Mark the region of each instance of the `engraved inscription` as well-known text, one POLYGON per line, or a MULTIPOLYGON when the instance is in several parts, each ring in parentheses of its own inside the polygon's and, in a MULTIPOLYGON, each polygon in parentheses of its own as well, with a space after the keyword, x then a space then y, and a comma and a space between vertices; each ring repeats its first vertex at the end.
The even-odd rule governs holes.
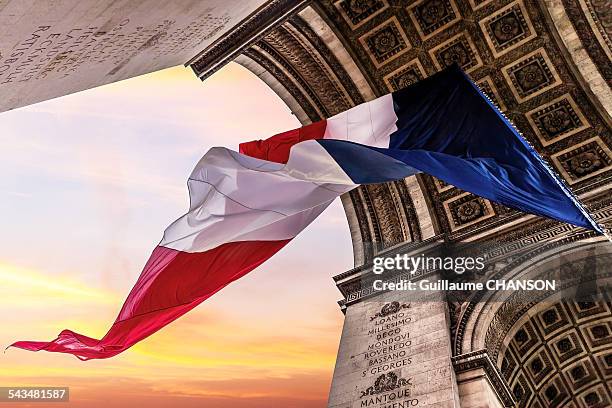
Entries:
POLYGON ((53 74, 65 78, 78 71, 81 67, 107 64, 113 68, 106 75, 114 75, 140 52, 147 51, 149 58, 153 61, 181 51, 190 49, 200 43, 211 38, 226 26, 230 19, 228 15, 217 16, 205 14, 183 27, 176 27, 176 20, 168 19, 162 20, 157 25, 143 26, 124 18, 111 27, 92 25, 63 29, 48 25, 41 25, 31 32, 10 51, 2 53, 4 57, 0 62, 0 85, 44 79, 53 74))

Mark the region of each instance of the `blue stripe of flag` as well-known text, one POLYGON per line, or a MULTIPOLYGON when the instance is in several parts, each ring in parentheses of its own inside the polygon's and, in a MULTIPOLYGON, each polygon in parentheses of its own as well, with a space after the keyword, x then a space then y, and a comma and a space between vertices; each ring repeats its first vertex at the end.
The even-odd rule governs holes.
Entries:
POLYGON ((323 139, 318 141, 338 163, 356 184, 376 183, 400 179, 420 171, 427 173, 461 189, 512 208, 594 230, 603 233, 601 229, 572 195, 568 188, 546 167, 545 163, 456 65, 409 87, 393 93, 394 108, 398 119, 396 123, 398 130, 391 135, 389 149, 361 145, 347 141, 323 139))

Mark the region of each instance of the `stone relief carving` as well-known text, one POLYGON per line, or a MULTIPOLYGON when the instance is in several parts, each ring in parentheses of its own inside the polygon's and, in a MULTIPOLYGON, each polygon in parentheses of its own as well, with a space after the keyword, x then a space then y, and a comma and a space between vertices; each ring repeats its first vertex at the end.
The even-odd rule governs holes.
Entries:
POLYGON ((369 185, 365 188, 371 201, 378 225, 380 228, 382 246, 389 246, 403 242, 406 238, 402 229, 402 224, 388 186, 385 184, 375 184, 369 185))
POLYGON ((401 310, 410 308, 410 303, 401 303, 396 301, 385 304, 380 310, 381 311, 370 317, 370 322, 378 318, 385 317, 395 314, 401 310))
POLYGON ((387 1, 377 0, 341 0, 336 3, 336 5, 341 11, 351 26, 357 27, 364 23, 388 7, 387 1))
POLYGON ((525 8, 522 2, 514 2, 480 21, 481 30, 485 33, 487 42, 495 56, 500 56, 524 44, 536 36, 535 31, 525 8))
POLYGON ((557 141, 575 134, 590 127, 584 115, 569 93, 564 95, 527 113, 526 116, 543 145, 548 145, 557 141))
POLYGON ((460 18, 455 2, 450 0, 434 0, 432 1, 419 1, 408 7, 409 13, 420 35, 424 40, 431 37, 459 20, 460 18))
POLYGON ((553 161, 568 180, 571 185, 577 182, 608 170, 612 167, 612 153, 609 148, 602 143, 600 138, 596 137, 588 140, 580 144, 560 152, 553 155, 553 161))
MULTIPOLYGON (((369 387, 365 391, 361 391, 360 398, 371 395, 374 395, 394 390, 400 388, 410 386, 412 385, 411 379, 400 378, 395 372, 390 372, 385 374, 380 375, 375 381, 374 385, 369 387)), ((411 394, 406 394, 403 396, 408 396, 411 394)))
POLYGON ((285 60, 288 66, 296 69, 296 74, 303 78, 304 85, 312 89, 312 97, 319 99, 321 102, 321 107, 327 116, 331 116, 347 109, 352 106, 345 96, 342 91, 333 81, 329 79, 329 74, 324 70, 322 61, 315 55, 302 46, 297 38, 288 30, 281 26, 265 37, 262 41, 266 42, 272 49, 278 53, 279 57, 285 60))
POLYGON ((411 46, 401 26, 396 18, 392 18, 387 22, 382 24, 359 39, 367 50, 373 62, 377 66, 382 66, 391 60, 396 58, 408 50, 411 46))
POLYGON ((438 69, 443 69, 456 63, 466 72, 468 73, 482 66, 482 61, 475 47, 471 38, 466 34, 462 33, 450 39, 446 42, 437 47, 432 49, 430 52, 438 69))

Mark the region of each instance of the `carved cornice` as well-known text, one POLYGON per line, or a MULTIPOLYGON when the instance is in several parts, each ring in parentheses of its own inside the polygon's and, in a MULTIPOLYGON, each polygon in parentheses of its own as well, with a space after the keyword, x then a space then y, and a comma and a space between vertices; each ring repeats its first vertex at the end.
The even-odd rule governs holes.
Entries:
POLYGON ((308 4, 310 0, 272 0, 262 6, 242 21, 229 32, 185 64, 191 67, 197 76, 203 80, 207 78, 237 56, 244 50, 257 41, 277 25, 299 11, 308 4))
MULTIPOLYGON (((417 250, 426 248, 436 243, 445 241, 445 235, 437 235, 424 241, 403 243, 402 245, 381 252, 377 255, 384 256, 393 256, 397 254, 409 253, 417 250)), ((373 265, 371 259, 370 261, 362 265, 357 266, 354 268, 332 277, 335 282, 339 282, 358 274, 364 271, 371 270, 373 265)))
POLYGON ((596 27, 600 32, 603 38, 603 40, 608 50, 612 49, 612 18, 610 12, 610 3, 606 0, 586 0, 586 5, 595 23, 596 27))
POLYGON ((504 378, 489 357, 486 350, 478 350, 468 353, 455 356, 451 358, 455 372, 458 374, 480 368, 484 370, 488 379, 492 385, 493 390, 506 407, 515 407, 515 402, 510 389, 504 378))
MULTIPOLYGON (((471 248, 481 256, 485 257, 487 264, 503 261, 509 265, 505 268, 515 267, 538 254, 551 249, 597 236, 595 232, 545 219, 537 219, 527 226, 521 226, 513 233, 500 237, 493 241, 477 241, 462 244, 462 250, 468 252, 471 248)), ((374 292, 371 287, 364 287, 369 281, 366 275, 371 273, 373 258, 369 258, 366 263, 333 277, 340 291, 345 298, 346 305, 356 302, 371 296, 374 292)), ((371 253, 380 256, 391 257, 397 254, 426 253, 445 243, 452 245, 457 242, 447 234, 441 234, 420 242, 407 242, 389 249, 371 253)), ((609 198, 605 198, 593 204, 594 216, 600 223, 612 222, 612 209, 609 198)), ((479 298, 474 298, 462 313, 462 318, 458 320, 456 339, 461 339, 468 318, 479 298)), ((402 274, 393 276, 389 275, 387 281, 396 281, 400 279, 419 279, 426 275, 419 274, 406 277, 402 274)), ((461 353, 461 343, 459 341, 455 347, 456 354, 461 353)))
MULTIPOLYGON (((338 288, 345 297, 344 302, 341 306, 355 303, 381 293, 380 291, 374 291, 372 285, 373 279, 381 279, 371 273, 372 265, 371 260, 370 262, 333 277, 336 282, 338 288)), ((398 254, 427 254, 438 253, 444 248, 444 235, 440 235, 429 238, 425 241, 413 243, 405 243, 377 253, 378 256, 392 257, 398 254)), ((401 280, 418 280, 437 272, 433 270, 421 270, 414 274, 407 273, 385 274, 384 282, 397 282, 401 280)))

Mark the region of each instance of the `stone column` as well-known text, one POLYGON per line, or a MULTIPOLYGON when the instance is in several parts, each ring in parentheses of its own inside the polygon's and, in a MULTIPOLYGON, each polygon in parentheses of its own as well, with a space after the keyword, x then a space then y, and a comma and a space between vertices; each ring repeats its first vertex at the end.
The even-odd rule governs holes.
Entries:
POLYGON ((412 407, 459 408, 459 395, 451 358, 451 343, 447 305, 442 292, 391 291, 382 293, 348 306, 328 404, 328 408, 405 408, 412 407))

